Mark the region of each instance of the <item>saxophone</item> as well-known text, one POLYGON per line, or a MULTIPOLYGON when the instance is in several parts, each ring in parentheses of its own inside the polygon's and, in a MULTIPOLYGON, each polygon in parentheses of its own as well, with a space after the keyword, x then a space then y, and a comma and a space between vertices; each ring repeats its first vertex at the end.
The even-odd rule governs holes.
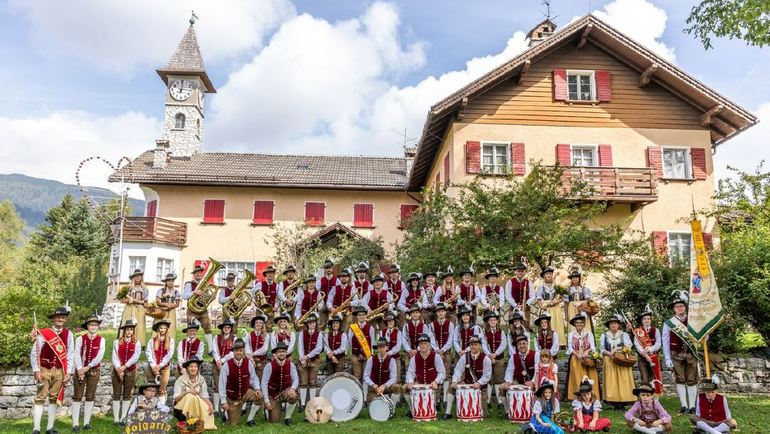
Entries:
POLYGON ((210 282, 218 271, 223 268, 222 264, 213 258, 209 258, 210 262, 205 274, 196 289, 203 291, 203 295, 201 296, 194 294, 188 299, 187 306, 188 311, 198 315, 206 314, 209 306, 216 297, 218 292, 218 287, 214 284, 210 282))
POLYGON ((253 301, 251 296, 246 288, 256 278, 254 274, 247 269, 243 269, 244 275, 238 285, 238 286, 234 288, 229 299, 222 307, 223 317, 239 318, 247 308, 251 305, 253 301))
POLYGON ((379 307, 371 311, 366 317, 366 321, 368 322, 385 316, 392 303, 384 303, 379 307))
POLYGON ((315 312, 319 312, 326 294, 322 291, 319 291, 318 297, 318 301, 304 314, 297 320, 297 324, 300 326, 304 325, 310 315, 315 312))

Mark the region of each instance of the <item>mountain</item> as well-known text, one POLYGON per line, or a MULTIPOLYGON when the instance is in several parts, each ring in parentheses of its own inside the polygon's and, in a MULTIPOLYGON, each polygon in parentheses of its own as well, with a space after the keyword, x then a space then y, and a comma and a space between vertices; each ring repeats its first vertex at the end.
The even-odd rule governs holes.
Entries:
MULTIPOLYGON (((19 174, 0 174, 0 201, 9 200, 13 203, 17 211, 26 222, 25 233, 29 234, 40 224, 44 222, 45 214, 50 208, 58 204, 67 193, 71 194, 78 199, 84 196, 77 185, 66 184, 58 181, 32 177, 19 174)), ((100 203, 104 203, 117 196, 114 192, 107 189, 95 187, 88 187, 90 196, 100 203)), ((140 215, 144 213, 145 205, 144 201, 137 199, 128 199, 132 215, 140 215)))

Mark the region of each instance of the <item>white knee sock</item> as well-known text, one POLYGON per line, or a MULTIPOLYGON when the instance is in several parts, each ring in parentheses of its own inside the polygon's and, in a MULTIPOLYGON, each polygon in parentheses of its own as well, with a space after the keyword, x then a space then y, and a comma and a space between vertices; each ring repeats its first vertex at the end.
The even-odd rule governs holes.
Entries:
POLYGON ((645 427, 637 423, 633 426, 633 430, 639 432, 646 434, 657 434, 658 432, 657 430, 653 430, 653 429, 645 427))
POLYGON ((93 410, 94 402, 92 401, 86 401, 84 407, 83 425, 89 425, 90 423, 91 418, 93 410))
POLYGON ((114 422, 119 422, 120 420, 120 415, 121 401, 117 400, 113 400, 112 403, 113 414, 114 418, 114 422))
POLYGON ((58 406, 57 404, 49 404, 48 407, 48 413, 47 430, 49 430, 53 429, 54 424, 56 417, 58 406))
POLYGON ((75 402, 73 401, 71 405, 70 412, 71 410, 72 425, 73 427, 78 426, 79 426, 79 418, 80 410, 82 403, 80 402, 75 402))
POLYGON ((687 386, 687 391, 688 399, 689 403, 688 408, 694 408, 696 405, 698 393, 697 392, 697 386, 687 386))
POLYGON ((503 398, 500 391, 500 385, 495 385, 494 388, 498 403, 503 404, 503 398))
POLYGON ((676 390, 680 401, 681 407, 689 408, 687 400, 687 386, 683 384, 676 384, 676 390))
POLYGON ((309 390, 310 392, 309 399, 312 399, 318 396, 318 388, 310 388, 309 390))
POLYGON ((33 430, 35 430, 39 431, 40 429, 41 422, 43 411, 43 405, 41 404, 34 404, 33 407, 33 430))
POLYGON ((219 393, 213 393, 213 402, 214 412, 219 412, 220 406, 220 397, 219 393))
POLYGON ((259 410, 260 406, 255 403, 252 403, 251 406, 248 416, 247 421, 253 421, 254 418, 256 414, 259 410))
POLYGON ((720 431, 718 431, 707 424, 707 423, 703 421, 699 421, 696 423, 696 427, 706 432, 706 433, 715 434, 720 434, 720 431))
POLYGON ((455 395, 449 394, 447 396, 447 404, 445 414, 450 415, 451 415, 452 411, 453 404, 455 399, 455 395))
POLYGON ((300 405, 304 406, 306 404, 307 388, 303 388, 301 387, 299 388, 299 392, 300 396, 299 397, 300 405))
POLYGON ((296 408, 296 404, 288 404, 287 402, 286 407, 285 419, 289 419, 291 418, 295 408, 296 408))
POLYGON ((125 419, 128 413, 130 402, 130 400, 123 400, 122 402, 121 415, 121 420, 125 419))
POLYGON ((488 404, 491 403, 492 399, 492 395, 493 387, 488 386, 487 389, 487 402, 488 404))
POLYGON ((721 423, 721 424, 714 428, 717 432, 725 433, 729 433, 730 432, 730 428, 727 424, 723 423, 721 423))

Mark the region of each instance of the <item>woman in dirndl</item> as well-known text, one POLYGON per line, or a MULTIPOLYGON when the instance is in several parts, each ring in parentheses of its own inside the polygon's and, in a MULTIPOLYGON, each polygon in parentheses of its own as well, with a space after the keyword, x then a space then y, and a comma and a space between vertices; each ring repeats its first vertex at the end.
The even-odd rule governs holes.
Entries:
POLYGON ((599 382, 598 371, 596 365, 597 361, 591 356, 596 352, 594 336, 590 331, 586 330, 586 319, 583 315, 579 314, 570 320, 570 323, 575 329, 569 333, 566 352, 568 359, 567 375, 565 391, 565 397, 570 397, 576 394, 581 384, 581 381, 585 376, 592 380, 592 388, 595 396, 599 398, 599 382), (595 366, 585 366, 592 364, 595 366))
POLYGON ((178 421, 183 422, 193 419, 204 421, 204 429, 209 430, 215 430, 216 428, 213 413, 213 405, 209 397, 206 382, 200 371, 202 361, 195 355, 182 364, 186 373, 178 377, 174 385, 174 411, 173 409, 174 416, 178 421))
POLYGON ((544 382, 535 392, 536 399, 533 404, 532 413, 530 424, 532 428, 536 433, 547 434, 564 434, 564 430, 553 420, 554 415, 560 411, 559 401, 555 398, 554 391, 554 384, 550 382, 544 382))
POLYGON ((542 270, 541 275, 543 282, 538 286, 535 298, 539 308, 542 310, 541 316, 546 313, 551 316, 550 323, 551 328, 558 336, 560 345, 564 345, 566 338, 566 328, 563 296, 557 292, 556 285, 554 281, 554 269, 550 266, 542 270))
POLYGON ((136 340, 143 343, 146 342, 146 325, 145 304, 147 303, 149 292, 143 281, 143 271, 140 269, 135 269, 129 277, 132 281, 128 286, 128 290, 127 295, 119 300, 121 302, 125 304, 122 316, 121 323, 124 323, 133 318, 136 322, 135 336, 136 340))
POLYGON ((176 311, 180 304, 181 296, 180 292, 174 287, 174 282, 177 277, 174 273, 168 273, 162 281, 164 283, 164 287, 157 290, 156 297, 156 303, 165 313, 164 317, 155 319, 152 325, 164 319, 170 323, 168 331, 168 335, 174 337, 176 336, 177 326, 177 311, 176 311))
MULTIPOLYGON (((582 275, 580 271, 574 268, 567 277, 570 279, 570 285, 568 289, 569 302, 567 304, 567 318, 573 318, 577 315, 583 313, 583 304, 592 299, 592 293, 590 289, 582 284, 582 275)), ((586 315, 586 323, 585 328, 589 331, 593 333, 593 325, 590 317, 586 315)), ((574 331, 574 326, 570 326, 569 329, 574 331)))
POLYGON ((620 351, 630 354, 632 344, 629 336, 619 328, 624 321, 622 316, 617 314, 604 322, 608 330, 602 334, 600 342, 603 358, 603 392, 602 399, 617 408, 622 408, 626 404, 633 403, 636 397, 632 394, 635 385, 631 366, 621 366, 613 361, 613 356, 620 351))

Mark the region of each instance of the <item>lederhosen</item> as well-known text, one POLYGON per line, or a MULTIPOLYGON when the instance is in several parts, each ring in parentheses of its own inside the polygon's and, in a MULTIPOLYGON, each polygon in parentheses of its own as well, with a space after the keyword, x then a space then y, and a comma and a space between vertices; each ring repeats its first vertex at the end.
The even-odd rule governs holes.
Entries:
MULTIPOLYGON (((95 394, 99 382, 101 371, 101 364, 91 368, 85 375, 82 381, 75 371, 74 380, 73 401, 77 402, 81 402, 85 391, 85 400, 92 403, 95 399, 95 394)), ((81 337, 81 359, 84 367, 89 365, 97 356, 101 347, 101 343, 103 338, 99 335, 95 335, 94 339, 90 339, 87 333, 81 337)))

